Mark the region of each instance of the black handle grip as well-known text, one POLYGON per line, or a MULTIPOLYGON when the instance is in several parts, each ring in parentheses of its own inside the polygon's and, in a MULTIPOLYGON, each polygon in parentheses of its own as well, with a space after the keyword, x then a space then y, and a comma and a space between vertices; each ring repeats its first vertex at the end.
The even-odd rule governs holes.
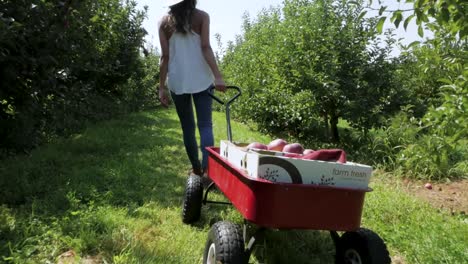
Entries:
POLYGON ((232 142, 232 134, 230 120, 230 104, 235 100, 241 95, 241 90, 239 87, 235 86, 226 86, 227 89, 234 89, 238 91, 238 93, 231 98, 226 102, 223 101, 219 98, 213 94, 214 87, 211 88, 209 92, 210 96, 219 103, 226 106, 226 112, 227 132, 227 136, 229 141, 232 142))
POLYGON ((238 91, 239 92, 230 99, 226 102, 225 102, 218 97, 213 94, 215 93, 213 93, 215 89, 214 86, 210 89, 210 96, 219 103, 223 105, 229 105, 235 100, 242 94, 240 88, 236 86, 226 86, 227 89, 234 89, 238 91))

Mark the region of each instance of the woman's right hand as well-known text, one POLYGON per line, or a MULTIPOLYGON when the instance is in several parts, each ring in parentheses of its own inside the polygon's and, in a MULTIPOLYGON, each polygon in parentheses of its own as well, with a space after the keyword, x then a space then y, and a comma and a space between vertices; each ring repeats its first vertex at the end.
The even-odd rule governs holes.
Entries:
POLYGON ((167 108, 168 107, 170 102, 167 93, 167 88, 163 87, 160 87, 159 90, 159 99, 161 103, 162 106, 167 108))
POLYGON ((223 79, 224 78, 216 78, 214 82, 215 88, 215 89, 219 91, 224 92, 226 91, 226 85, 223 79))

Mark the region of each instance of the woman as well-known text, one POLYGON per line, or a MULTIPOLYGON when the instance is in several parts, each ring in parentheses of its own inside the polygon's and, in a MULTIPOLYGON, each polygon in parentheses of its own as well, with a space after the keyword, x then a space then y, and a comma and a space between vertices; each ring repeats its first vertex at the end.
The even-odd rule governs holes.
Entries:
POLYGON ((159 27, 159 35, 162 53, 160 63, 160 82, 159 97, 162 105, 167 107, 169 103, 169 93, 173 99, 183 132, 183 138, 186 151, 192 166, 192 173, 202 176, 207 166, 208 154, 204 147, 214 145, 212 122, 212 100, 208 93, 213 86, 220 91, 226 91, 225 83, 219 70, 209 40, 209 30, 210 24, 209 15, 205 12, 196 8, 196 0, 169 0, 169 13, 162 18, 159 27), (200 163, 195 133, 196 129, 192 104, 192 99, 196 108, 197 123, 201 141, 200 146, 202 153, 202 159, 200 163))

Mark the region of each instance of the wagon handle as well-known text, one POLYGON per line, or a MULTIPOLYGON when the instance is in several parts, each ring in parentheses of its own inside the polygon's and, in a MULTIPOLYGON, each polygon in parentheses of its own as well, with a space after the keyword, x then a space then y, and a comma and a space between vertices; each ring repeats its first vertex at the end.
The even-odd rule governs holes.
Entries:
POLYGON ((213 94, 214 87, 211 88, 209 94, 212 98, 222 105, 225 105, 226 109, 226 113, 227 131, 227 136, 229 141, 232 142, 232 134, 230 120, 230 107, 231 103, 235 100, 242 94, 240 88, 236 86, 226 86, 227 89, 233 89, 237 90, 237 94, 235 95, 230 99, 226 102, 223 101, 219 98, 213 94))

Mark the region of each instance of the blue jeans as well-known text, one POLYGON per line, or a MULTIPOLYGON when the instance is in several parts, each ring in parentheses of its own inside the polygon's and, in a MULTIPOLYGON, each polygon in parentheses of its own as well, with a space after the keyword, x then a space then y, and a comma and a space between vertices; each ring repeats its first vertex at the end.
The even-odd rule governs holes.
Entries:
POLYGON ((206 90, 199 93, 191 94, 185 94, 177 95, 171 92, 172 99, 173 99, 180 122, 183 134, 183 139, 187 154, 192 165, 192 169, 200 169, 205 170, 208 164, 208 153, 205 148, 206 147, 214 145, 213 129, 212 122, 212 99, 208 93, 211 87, 206 90), (202 162, 200 163, 197 143, 195 133, 195 123, 192 102, 192 97, 195 106, 197 122, 200 138, 200 147, 202 154, 202 162))

